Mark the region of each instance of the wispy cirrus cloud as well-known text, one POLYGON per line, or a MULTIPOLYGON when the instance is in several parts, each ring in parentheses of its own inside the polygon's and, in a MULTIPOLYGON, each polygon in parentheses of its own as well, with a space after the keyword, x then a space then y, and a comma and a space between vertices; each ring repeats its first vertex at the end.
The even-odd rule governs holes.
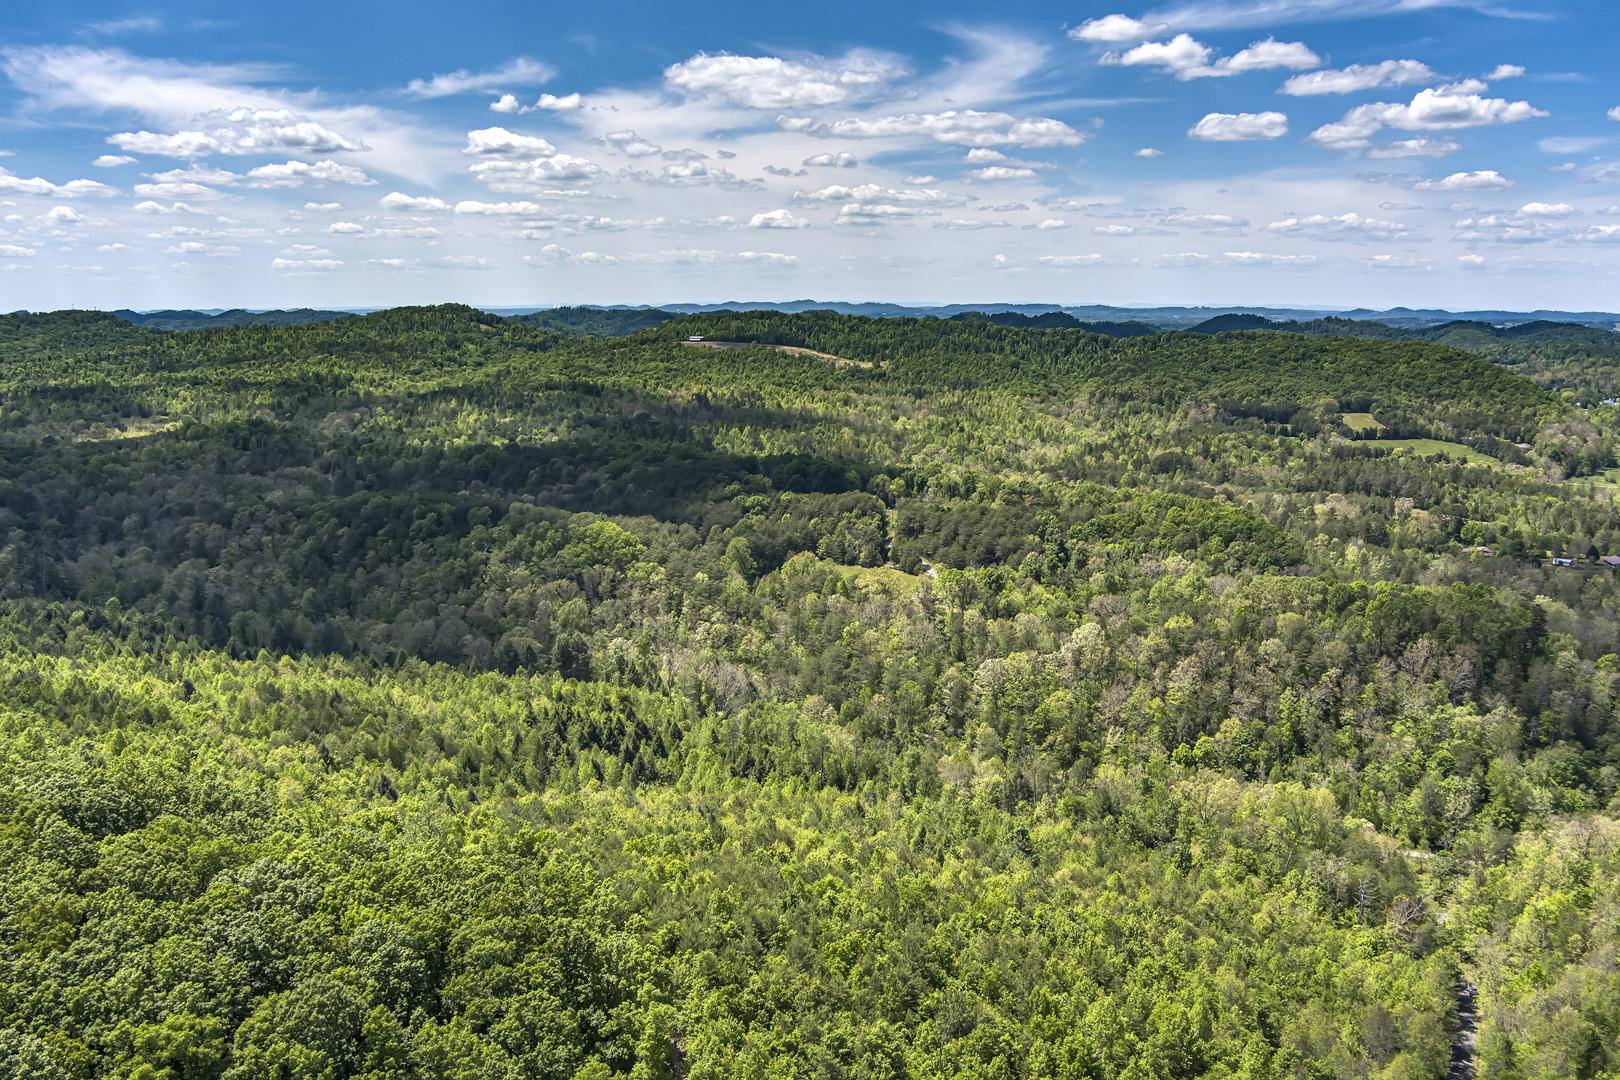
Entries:
POLYGON ((83 26, 79 35, 86 37, 111 37, 135 34, 148 34, 161 32, 164 28, 163 20, 153 16, 133 16, 123 18, 95 21, 83 26))
POLYGON ((1169 31, 1202 30, 1222 30, 1351 20, 1453 9, 1497 17, 1540 20, 1552 17, 1541 8, 1501 3, 1496 0, 1193 0, 1152 10, 1138 18, 1120 12, 1088 19, 1067 31, 1071 38, 1084 42, 1117 45, 1140 42, 1169 31))
POLYGON ((1292 96, 1313 96, 1347 94, 1374 88, 1424 83, 1435 80, 1435 74, 1427 65, 1415 60, 1389 60, 1367 65, 1351 65, 1342 69, 1321 70, 1293 76, 1284 83, 1280 92, 1292 96))
POLYGON ((433 99, 474 92, 480 92, 538 85, 549 81, 557 75, 554 67, 526 56, 522 56, 485 71, 462 69, 424 79, 413 79, 404 90, 408 96, 421 99, 433 99))
POLYGON ((23 110, 37 115, 63 113, 94 119, 109 117, 136 118, 163 130, 128 131, 130 146, 152 146, 153 152, 201 150, 211 138, 224 147, 259 137, 251 128, 256 116, 274 117, 277 124, 309 125, 289 143, 276 143, 277 151, 365 153, 367 163, 383 171, 423 182, 432 182, 451 168, 454 159, 443 137, 411 117, 371 105, 340 103, 313 91, 297 92, 266 85, 286 73, 268 65, 248 64, 213 65, 135 56, 121 49, 98 49, 73 46, 10 47, 0 51, 0 71, 23 93, 23 110))
POLYGON ((865 139, 890 138, 928 138, 947 144, 974 147, 1010 146, 1036 148, 1079 145, 1090 137, 1062 121, 1047 117, 1018 117, 1005 112, 987 112, 975 110, 951 110, 939 113, 907 113, 899 115, 843 118, 829 123, 818 123, 808 118, 784 117, 777 120, 781 128, 817 136, 865 139))
POLYGON ((1142 23, 1181 29, 1212 30, 1350 20, 1452 9, 1503 18, 1544 19, 1551 16, 1532 0, 1520 4, 1499 2, 1495 0, 1194 0, 1155 9, 1142 17, 1142 23))

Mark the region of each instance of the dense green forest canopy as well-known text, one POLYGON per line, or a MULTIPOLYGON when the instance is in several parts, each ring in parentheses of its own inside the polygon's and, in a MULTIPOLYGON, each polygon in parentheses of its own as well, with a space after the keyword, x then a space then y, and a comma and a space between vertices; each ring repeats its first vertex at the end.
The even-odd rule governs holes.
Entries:
POLYGON ((91 313, 0 316, 0 1078, 334 1078, 1188 1078, 1266 1080, 1615 1077, 1620 1057, 1620 579, 1598 557, 1620 552, 1612 423, 1483 358, 1440 345, 1255 331, 1122 337, 989 321, 730 312, 685 316, 617 337, 445 305, 303 324, 170 333, 91 313), (807 347, 869 367, 765 348, 687 349, 689 336, 807 347), (1498 451, 1474 464, 1417 440, 1498 451), (1354 437, 1345 415, 1376 417, 1385 437, 1354 437))
POLYGON ((657 326, 678 316, 673 313, 657 309, 635 308, 603 308, 563 306, 516 316, 515 320, 529 326, 561 333, 608 337, 626 335, 657 326))
POLYGON ((821 312, 790 314, 749 310, 688 316, 663 325, 659 333, 677 337, 700 334, 712 339, 802 346, 839 356, 884 365, 889 380, 909 381, 919 386, 998 387, 1037 394, 1104 393, 1165 404, 1214 403, 1254 415, 1311 423, 1354 405, 1374 407, 1392 417, 1417 413, 1431 433, 1527 441, 1553 418, 1572 414, 1528 381, 1463 351, 1416 344, 1376 343, 1347 338, 1315 339, 1301 335, 1256 332, 1216 335, 1173 333, 1125 338, 1068 330, 1001 326, 989 321, 890 318, 879 320, 821 312))
POLYGON ((302 308, 261 311, 234 309, 217 312, 204 312, 192 310, 175 310, 135 311, 123 309, 111 313, 128 322, 156 329, 174 331, 187 331, 238 326, 290 326, 350 317, 347 312, 302 308))
MULTIPOLYGON (((1232 312, 1193 322, 1183 309, 1149 310, 1139 319, 1082 319, 1067 311, 1027 306, 1030 310, 912 309, 892 305, 818 304, 808 301, 771 308, 738 305, 736 309, 718 308, 723 314, 822 311, 890 317, 923 317, 1026 329, 1068 329, 1120 338, 1156 336, 1170 330, 1209 334, 1249 330, 1264 330, 1323 337, 1348 337, 1449 345, 1509 366, 1543 386, 1588 405, 1620 398, 1620 333, 1587 323, 1544 319, 1499 323, 1474 319, 1406 318, 1398 311, 1381 320, 1365 312, 1353 318, 1334 316, 1287 320, 1252 312, 1232 312)), ((562 334, 610 337, 635 334, 680 317, 681 312, 654 308, 563 306, 508 316, 525 325, 562 334)), ((237 309, 220 312, 170 310, 141 312, 122 310, 112 313, 124 321, 151 328, 179 332, 240 326, 289 326, 352 317, 344 312, 302 309, 257 312, 237 309)))
POLYGON ((1191 329, 1195 332, 1212 333, 1235 330, 1263 330, 1326 337, 1352 337, 1391 341, 1425 342, 1459 348, 1512 368, 1547 388, 1569 392, 1575 400, 1592 403, 1620 398, 1620 333, 1594 326, 1546 320, 1536 320, 1500 325, 1474 320, 1454 320, 1432 325, 1402 328, 1374 320, 1330 317, 1299 321, 1275 321, 1258 315, 1217 316, 1191 329))

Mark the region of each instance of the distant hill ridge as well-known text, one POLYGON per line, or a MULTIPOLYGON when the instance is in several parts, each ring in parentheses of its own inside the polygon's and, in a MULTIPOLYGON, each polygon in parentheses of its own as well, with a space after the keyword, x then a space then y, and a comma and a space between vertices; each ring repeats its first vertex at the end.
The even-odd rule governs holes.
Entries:
POLYGON ((353 317, 353 312, 300 308, 257 311, 234 309, 212 312, 187 309, 173 309, 142 312, 128 309, 119 309, 110 314, 133 324, 161 330, 183 331, 243 326, 288 326, 353 317))
MULTIPOLYGON (((924 388, 1002 388, 1039 395, 1097 393, 1173 405, 1198 401, 1306 431, 1324 422, 1320 402, 1339 402, 1327 410, 1372 411, 1381 423, 1451 437, 1470 432, 1478 438, 1526 442, 1544 423, 1569 414, 1568 407, 1520 376, 1465 351, 1416 340, 1359 340, 1352 334, 1298 334, 1256 330, 1210 335, 1176 332, 1104 334, 1085 326, 1068 327, 1069 315, 894 319, 851 316, 828 312, 727 311, 667 319, 628 337, 631 348, 655 348, 697 334, 714 340, 794 346, 856 362, 864 371, 847 375, 924 388)), ((386 354, 390 371, 415 367, 437 373, 480 356, 569 356, 588 366, 597 359, 579 326, 602 329, 600 312, 563 313, 577 331, 569 334, 458 304, 402 308, 286 326, 240 325, 217 330, 221 342, 202 345, 236 355, 243 348, 262 348, 365 365, 386 354)), ((0 316, 0 344, 15 355, 72 356, 73 370, 84 374, 98 363, 128 364, 139 350, 142 365, 195 362, 170 334, 99 311, 0 316)), ((729 368, 759 363, 759 357, 720 353, 680 357, 678 363, 729 368)), ((613 318, 658 319, 660 315, 622 311, 613 318)))
MULTIPOLYGON (((1045 303, 982 303, 919 305, 858 301, 805 301, 732 301, 705 304, 685 303, 658 305, 490 306, 481 310, 559 332, 610 336, 637 331, 680 315, 725 311, 825 311, 880 318, 981 316, 994 318, 1015 315, 1040 321, 1016 325, 1066 326, 1054 316, 1062 315, 1097 331, 1119 337, 1178 328, 1218 332, 1240 329, 1283 329, 1275 324, 1298 324, 1330 320, 1342 323, 1373 323, 1396 329, 1429 329, 1460 323, 1475 323, 1497 328, 1539 327, 1543 324, 1588 326, 1608 333, 1620 326, 1620 313, 1604 312, 1474 310, 1465 311, 1407 308, 1342 310, 1256 306, 1174 306, 1131 307, 1045 303), (1247 317, 1250 322, 1212 322, 1233 316, 1247 317)), ((122 309, 111 313, 133 324, 168 330, 189 330, 241 325, 291 325, 341 318, 364 313, 364 309, 236 309, 222 310, 177 309, 142 311, 122 309)), ((1292 332, 1313 332, 1291 325, 1292 332)))
POLYGON ((1294 334, 1257 330, 1207 335, 1179 332, 1114 337, 1081 328, 1009 326, 992 317, 880 319, 827 312, 725 311, 690 315, 648 333, 666 339, 699 334, 712 340, 795 346, 882 366, 888 377, 925 386, 1004 386, 1036 393, 1095 392, 1169 404, 1190 401, 1214 402, 1235 413, 1308 428, 1311 404, 1331 400, 1352 411, 1373 411, 1381 421, 1421 430, 1469 430, 1498 439, 1519 442, 1565 408, 1531 382, 1468 351, 1419 340, 1365 340, 1349 334, 1294 334))
POLYGON ((1320 318, 1379 321, 1393 326, 1428 326, 1457 321, 1482 322, 1497 325, 1544 321, 1589 325, 1610 330, 1620 325, 1620 313, 1595 311, 1573 312, 1540 310, 1528 312, 1496 310, 1450 311, 1442 309, 1416 309, 1400 307, 1386 310, 1363 308, 1348 310, 1254 306, 1162 306, 1124 307, 1108 305, 1069 305, 1053 303, 981 303, 938 305, 902 305, 893 303, 799 300, 776 302, 733 301, 711 304, 660 304, 660 310, 685 314, 709 312, 754 310, 787 312, 824 311, 875 317, 925 317, 948 318, 964 313, 1040 315, 1058 311, 1084 322, 1114 321, 1148 323, 1164 328, 1186 329, 1220 315, 1256 315, 1276 322, 1305 321, 1320 318))
MULTIPOLYGON (((1326 338, 1350 338, 1447 345, 1513 368, 1552 392, 1570 393, 1574 403, 1593 405, 1620 400, 1620 334, 1613 331, 1620 316, 1597 313, 1477 313, 1491 318, 1467 318, 1434 309, 1396 308, 1387 314, 1360 308, 1350 313, 1322 313, 1285 309, 1063 307, 1037 304, 990 304, 916 308, 880 303, 842 304, 804 300, 774 305, 568 306, 545 308, 461 308, 566 337, 619 337, 645 332, 688 314, 764 314, 853 314, 874 319, 918 318, 935 322, 964 322, 1061 333, 1074 330, 1123 340, 1183 330, 1203 334, 1276 332, 1326 338)), ((50 313, 82 320, 67 335, 83 341, 108 332, 109 325, 133 325, 160 332, 310 325, 353 317, 364 313, 306 308, 286 310, 183 310, 50 313)), ((12 333, 41 333, 39 326, 13 328, 12 333)))

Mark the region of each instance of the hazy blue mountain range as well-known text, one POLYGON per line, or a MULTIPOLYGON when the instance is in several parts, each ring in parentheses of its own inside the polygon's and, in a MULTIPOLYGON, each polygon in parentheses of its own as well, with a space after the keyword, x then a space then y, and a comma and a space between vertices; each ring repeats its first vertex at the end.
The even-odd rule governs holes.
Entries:
MULTIPOLYGON (((488 312, 559 332, 611 336, 639 331, 680 315, 732 310, 825 311, 873 317, 985 317, 1003 326, 1083 328, 1113 336, 1128 336, 1158 330, 1198 330, 1204 332, 1244 329, 1273 329, 1317 334, 1321 330, 1303 325, 1319 320, 1381 324, 1394 329, 1428 330, 1462 324, 1499 328, 1574 324, 1610 333, 1620 327, 1620 312, 1538 310, 1534 311, 1417 309, 1400 307, 1385 310, 1230 306, 1178 306, 1128 307, 1105 305, 982 303, 939 305, 908 305, 870 301, 731 301, 709 304, 535 306, 482 308, 488 312)), ((134 324, 164 330, 183 331, 245 325, 296 325, 367 313, 370 309, 237 309, 117 310, 111 313, 134 324)))

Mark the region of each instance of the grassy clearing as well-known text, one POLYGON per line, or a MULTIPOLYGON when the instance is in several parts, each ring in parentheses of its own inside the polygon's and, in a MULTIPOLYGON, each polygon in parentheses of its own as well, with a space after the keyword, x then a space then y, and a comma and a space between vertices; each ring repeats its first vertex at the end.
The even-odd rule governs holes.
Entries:
POLYGON ((1395 449, 1405 448, 1421 456, 1440 454, 1462 459, 1471 464, 1498 466, 1502 463, 1496 458, 1460 443, 1424 438, 1412 438, 1410 439, 1379 439, 1374 441, 1373 445, 1395 449))
POLYGON ((908 598, 922 589, 925 580, 922 576, 910 574, 890 566, 873 567, 848 567, 848 574, 859 587, 903 599, 908 598))
POLYGON ((1383 427, 1369 412, 1343 412, 1341 416, 1341 420, 1347 428, 1359 434, 1370 431, 1383 431, 1383 427))

